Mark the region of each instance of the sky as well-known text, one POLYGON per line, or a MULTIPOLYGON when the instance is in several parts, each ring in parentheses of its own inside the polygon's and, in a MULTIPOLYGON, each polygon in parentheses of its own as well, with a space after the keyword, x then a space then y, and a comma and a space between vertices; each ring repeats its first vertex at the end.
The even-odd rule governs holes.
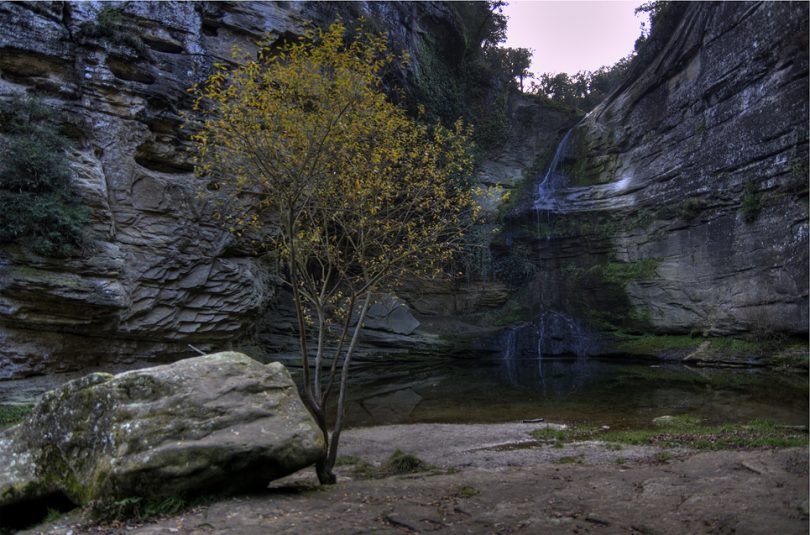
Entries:
POLYGON ((503 12, 508 16, 507 39, 504 45, 508 47, 520 47, 533 49, 532 72, 536 74, 565 72, 573 74, 581 70, 594 70, 604 65, 610 66, 623 57, 632 52, 635 41, 640 34, 640 24, 643 19, 634 15, 634 9, 643 2, 635 1, 554 1, 510 0, 503 12))

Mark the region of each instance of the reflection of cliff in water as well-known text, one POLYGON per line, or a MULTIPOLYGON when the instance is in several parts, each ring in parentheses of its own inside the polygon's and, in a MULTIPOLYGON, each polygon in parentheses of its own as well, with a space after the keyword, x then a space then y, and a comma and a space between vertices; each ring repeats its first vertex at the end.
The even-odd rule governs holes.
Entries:
POLYGON ((806 425, 808 415, 807 378, 769 372, 734 369, 692 369, 680 364, 652 364, 570 356, 514 359, 509 365, 500 358, 494 361, 487 355, 471 355, 469 360, 426 361, 379 364, 355 368, 350 383, 347 411, 349 426, 383 425, 397 423, 497 423, 542 418, 550 422, 608 425, 622 428, 648 427, 656 416, 689 414, 711 423, 744 422, 760 418, 793 425, 806 425))
POLYGON ((557 311, 548 311, 539 315, 535 321, 518 325, 510 328, 501 335, 500 368, 499 376, 505 383, 515 386, 540 390, 552 396, 563 395, 567 392, 580 390, 591 376, 595 375, 600 364, 589 361, 586 357, 598 353, 601 344, 599 338, 589 331, 581 321, 557 311))

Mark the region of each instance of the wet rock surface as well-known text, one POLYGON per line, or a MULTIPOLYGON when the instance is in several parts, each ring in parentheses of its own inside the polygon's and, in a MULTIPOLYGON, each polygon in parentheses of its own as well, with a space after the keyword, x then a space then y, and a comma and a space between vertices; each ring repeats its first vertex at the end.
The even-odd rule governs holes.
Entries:
POLYGON ((215 491, 230 492, 263 489, 269 481, 310 465, 322 454, 324 437, 298 397, 297 388, 281 363, 263 365, 242 354, 227 352, 183 360, 173 364, 116 374, 95 373, 68 383, 45 395, 24 422, 0 435, 0 507, 5 507, 3 514, 11 514, 13 506, 59 491, 76 504, 85 504, 93 500, 137 496, 183 496, 215 491))

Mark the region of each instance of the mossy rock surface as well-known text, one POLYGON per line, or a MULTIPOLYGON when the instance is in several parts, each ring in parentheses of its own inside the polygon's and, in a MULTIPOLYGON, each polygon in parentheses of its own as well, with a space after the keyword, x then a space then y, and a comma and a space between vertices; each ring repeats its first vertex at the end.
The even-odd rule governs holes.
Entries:
POLYGON ((113 375, 94 373, 46 394, 23 423, 0 435, 0 465, 6 466, 0 486, 0 507, 35 498, 57 490, 79 505, 103 498, 135 496, 158 497, 255 490, 263 488, 271 480, 289 474, 316 462, 323 450, 323 436, 298 396, 297 388, 286 369, 279 363, 264 365, 240 353, 226 352, 184 360, 177 363, 113 375))

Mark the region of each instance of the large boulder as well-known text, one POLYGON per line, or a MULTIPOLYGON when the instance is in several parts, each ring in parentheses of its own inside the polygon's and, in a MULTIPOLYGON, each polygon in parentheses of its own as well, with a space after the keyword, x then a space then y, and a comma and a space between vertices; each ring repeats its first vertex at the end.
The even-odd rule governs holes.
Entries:
POLYGON ((288 371, 279 363, 264 365, 240 353, 224 352, 115 375, 95 373, 69 383, 45 395, 24 423, 0 435, 0 507, 62 493, 78 505, 97 499, 131 496, 151 497, 259 490, 270 481, 315 463, 324 450, 323 435, 302 403, 288 371))

